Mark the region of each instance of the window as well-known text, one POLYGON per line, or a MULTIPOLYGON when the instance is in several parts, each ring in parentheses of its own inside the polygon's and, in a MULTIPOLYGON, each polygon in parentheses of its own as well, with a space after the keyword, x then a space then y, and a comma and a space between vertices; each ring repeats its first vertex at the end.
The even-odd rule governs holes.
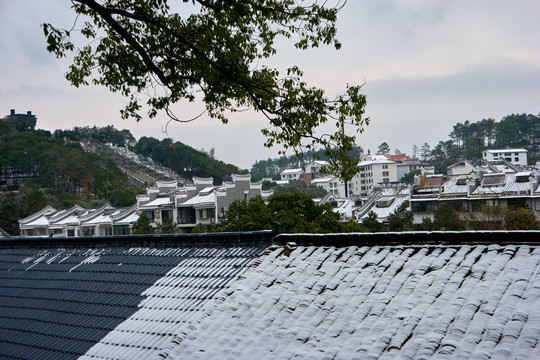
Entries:
POLYGON ((411 205, 412 211, 415 212, 425 212, 428 210, 428 206, 427 202, 412 202, 411 205))
POLYGON ((202 219, 210 219, 215 217, 215 209, 213 208, 209 208, 205 209, 199 209, 199 218, 202 219))
POLYGON ((384 176, 389 176, 389 172, 387 171, 383 171, 382 174, 384 176))
POLYGON ((113 234, 116 235, 130 235, 130 230, 129 225, 114 225, 113 228, 113 234))
POLYGON ((68 229, 67 232, 67 236, 70 237, 74 237, 75 235, 75 230, 73 229, 68 229))
POLYGON ((171 210, 162 210, 162 219, 173 219, 173 211, 171 210))
POLYGON ((92 227, 90 228, 83 228, 83 236, 94 236, 94 228, 92 227))
POLYGON ((388 165, 384 164, 386 165, 383 165, 383 169, 388 169, 388 165))
POLYGON ((145 210, 147 211, 143 211, 143 214, 147 216, 150 221, 150 223, 155 223, 155 215, 153 210, 145 210))

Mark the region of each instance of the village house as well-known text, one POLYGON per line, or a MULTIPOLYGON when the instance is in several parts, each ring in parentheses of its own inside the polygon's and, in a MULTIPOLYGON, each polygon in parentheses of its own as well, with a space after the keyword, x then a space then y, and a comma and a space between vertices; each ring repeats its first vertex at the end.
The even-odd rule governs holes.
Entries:
POLYGON ((212 226, 224 218, 231 203, 236 200, 248 200, 256 196, 267 198, 271 195, 273 191, 262 191, 262 183, 252 183, 250 174, 240 175, 232 174, 232 181, 225 181, 219 186, 214 186, 212 178, 202 178, 194 177, 191 183, 179 187, 177 181, 157 181, 155 186, 146 188, 146 194, 136 196, 136 205, 127 209, 117 209, 107 204, 98 209, 84 209, 78 205, 66 210, 59 211, 49 206, 34 214, 19 220, 21 235, 26 236, 55 236, 53 237, 128 235, 132 233, 133 224, 138 220, 140 214, 144 214, 149 219, 152 226, 156 227, 163 223, 164 219, 169 218, 177 225, 180 233, 189 233, 196 225, 212 226))
POLYGON ((304 171, 300 168, 297 168, 293 169, 289 169, 283 170, 280 174, 282 182, 283 181, 288 181, 286 182, 293 181, 298 181, 302 179, 303 177, 304 171))
POLYGON ((539 184, 540 178, 538 173, 531 171, 521 171, 517 172, 490 172, 472 173, 465 175, 450 175, 446 176, 440 175, 420 177, 419 181, 412 187, 410 201, 415 223, 420 224, 423 218, 429 218, 433 220, 435 213, 442 203, 447 203, 455 210, 461 212, 470 218, 482 218, 485 206, 516 207, 521 207, 533 210, 537 218, 540 218, 540 199, 539 184))

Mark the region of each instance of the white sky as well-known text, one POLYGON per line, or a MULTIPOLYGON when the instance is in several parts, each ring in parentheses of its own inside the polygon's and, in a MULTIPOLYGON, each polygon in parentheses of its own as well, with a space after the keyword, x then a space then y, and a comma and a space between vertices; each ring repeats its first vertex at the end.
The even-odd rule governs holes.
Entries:
MULTIPOLYGON (((513 113, 540 113, 540 0, 349 0, 338 19, 338 38, 344 46, 338 51, 328 47, 301 52, 285 44, 278 48, 278 55, 269 62, 281 69, 293 65, 299 65, 310 85, 323 87, 330 95, 342 92, 346 84, 366 83, 363 89, 368 101, 367 110, 371 123, 358 138, 358 145, 375 152, 380 142, 387 141, 393 152, 396 148, 410 154, 414 145, 420 146, 426 141, 433 147, 439 140, 447 140, 454 124, 468 120, 472 122, 491 117, 499 121, 503 116, 513 113)), ((119 129, 129 129, 135 136, 170 137, 196 148, 208 150, 214 147, 217 159, 249 169, 255 161, 277 156, 278 148, 266 149, 260 129, 267 124, 260 113, 245 113, 232 117, 228 125, 222 125, 216 120, 204 118, 189 124, 169 124, 168 135, 161 132, 167 121, 166 116, 139 122, 120 119, 119 111, 127 100, 100 87, 73 88, 64 77, 69 62, 58 60, 45 50, 45 41, 40 24, 48 22, 61 27, 70 28, 75 18, 68 0, 0 0, 0 116, 8 115, 11 108, 22 114, 30 109, 38 118, 38 129, 70 129, 75 126, 112 125, 119 129)), ((187 118, 197 114, 196 108, 180 106, 176 110, 187 118)))

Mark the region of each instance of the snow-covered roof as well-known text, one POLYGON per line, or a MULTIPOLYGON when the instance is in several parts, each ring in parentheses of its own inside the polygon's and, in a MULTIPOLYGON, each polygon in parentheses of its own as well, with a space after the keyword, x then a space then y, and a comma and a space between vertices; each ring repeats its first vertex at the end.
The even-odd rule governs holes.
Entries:
POLYGON ((527 150, 523 148, 517 148, 513 149, 493 149, 485 150, 485 152, 492 153, 500 153, 515 152, 513 153, 520 152, 527 152, 527 150))
POLYGON ((208 359, 230 358, 243 359, 426 359, 534 358, 539 354, 540 324, 540 278, 536 272, 540 263, 540 250, 534 247, 520 246, 396 247, 299 247, 288 254, 283 248, 275 249, 234 288, 227 292, 223 301, 210 315, 191 328, 185 324, 170 353, 171 360, 191 358, 208 359))
POLYGON ((33 214, 20 220, 19 221, 21 227, 25 227, 27 226, 32 227, 43 226, 47 226, 49 223, 48 216, 54 215, 54 214, 59 212, 52 207, 48 205, 48 206, 33 214))
MULTIPOLYGON (((336 246, 267 246, 250 239, 240 245, 235 235, 232 246, 208 246, 208 235, 176 240, 177 248, 141 246, 127 247, 26 248, 18 246, 0 249, 0 290, 11 295, 3 298, 0 319, 3 328, 0 346, 5 357, 58 358, 103 359, 331 359, 463 359, 498 358, 536 359, 540 353, 540 245, 461 245, 463 234, 454 245, 425 245, 367 246, 358 236, 358 245, 336 246)), ((335 238, 319 235, 330 242, 335 238)), ((436 242, 437 234, 428 234, 436 242)))
POLYGON ((139 218, 139 214, 135 212, 133 212, 128 215, 117 220, 114 220, 113 218, 113 224, 116 225, 131 224, 136 222, 139 218))
POLYGON ((172 205, 174 205, 174 201, 173 203, 168 195, 167 197, 159 197, 145 204, 140 206, 140 208, 148 208, 172 205))
POLYGON ((206 193, 205 195, 199 194, 188 200, 178 205, 179 207, 205 205, 211 205, 215 204, 216 194, 213 192, 210 193, 206 193))
POLYGON ((481 185, 476 188, 472 194, 473 195, 513 194, 516 195, 521 195, 530 194, 535 191, 536 184, 531 181, 521 182, 516 181, 517 173, 503 173, 501 174, 485 174, 483 179, 481 185))
POLYGON ((372 211, 377 215, 377 219, 379 220, 383 220, 385 219, 397 209, 404 201, 409 200, 409 197, 405 196, 395 196, 397 197, 392 197, 393 200, 390 205, 385 207, 381 207, 377 206, 376 201, 375 204, 362 218, 367 217, 368 213, 372 211))
POLYGON ((365 160, 359 163, 358 166, 362 167, 365 166, 376 164, 391 164, 396 163, 385 156, 383 155, 373 155, 375 156, 371 156, 371 159, 365 160))
POLYGON ((322 177, 313 179, 311 182, 312 185, 316 185, 325 184, 330 182, 336 179, 336 177, 330 176, 325 176, 327 177, 322 177))
POLYGON ((290 174, 298 174, 303 173, 303 170, 301 169, 287 169, 285 170, 284 170, 280 173, 281 175, 290 174))

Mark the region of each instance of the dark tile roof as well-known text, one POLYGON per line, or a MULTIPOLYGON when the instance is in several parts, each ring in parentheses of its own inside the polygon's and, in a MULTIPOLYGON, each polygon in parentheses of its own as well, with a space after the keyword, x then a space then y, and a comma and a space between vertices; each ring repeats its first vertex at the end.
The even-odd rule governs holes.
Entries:
POLYGON ((533 246, 481 246, 437 246, 313 247, 298 247, 294 252, 277 246, 258 267, 253 268, 213 313, 176 340, 176 345, 169 347, 170 359, 444 359, 535 359, 540 358, 540 248, 533 246))
POLYGON ((176 327, 189 319, 196 319, 204 313, 205 305, 226 288, 264 252, 264 246, 240 247, 132 248, 72 249, 0 249, 0 358, 37 359, 73 359, 88 352, 97 358, 138 358, 157 351, 174 337, 176 327))

